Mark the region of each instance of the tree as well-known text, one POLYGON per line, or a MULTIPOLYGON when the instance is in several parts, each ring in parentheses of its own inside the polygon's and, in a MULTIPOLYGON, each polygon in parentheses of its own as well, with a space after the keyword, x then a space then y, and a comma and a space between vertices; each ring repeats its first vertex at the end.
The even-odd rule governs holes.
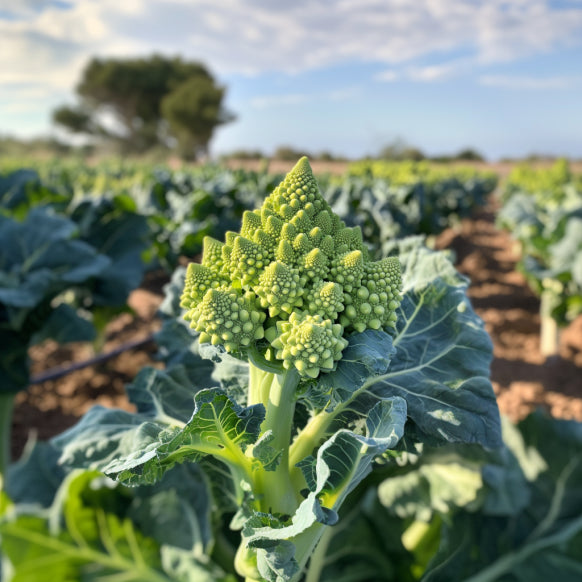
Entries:
POLYGON ((484 156, 476 150, 472 148, 465 148, 458 152, 455 156, 455 160, 473 161, 477 161, 481 162, 485 161, 484 156))
POLYGON ((186 159, 194 159, 200 155, 207 154, 209 142, 215 127, 235 119, 232 115, 222 109, 221 104, 224 97, 225 89, 221 87, 217 87, 211 79, 191 78, 180 85, 174 90, 163 98, 161 105, 162 115, 169 125, 170 133, 176 139, 180 155, 186 159))
POLYGON ((311 153, 307 152, 304 150, 298 149, 291 146, 285 145, 277 147, 273 155, 274 159, 285 161, 294 161, 304 156, 312 157, 311 153))
POLYGON ((69 129, 73 133, 93 133, 96 131, 93 127, 90 113, 80 107, 74 107, 62 106, 53 111, 53 121, 58 124, 69 129))
POLYGON ((409 145, 401 139, 397 139, 393 142, 383 147, 379 153, 379 158, 384 160, 393 161, 401 161, 405 160, 420 161, 426 158, 424 154, 420 149, 409 145))
POLYGON ((225 89, 218 86, 210 73, 203 64, 196 62, 187 62, 179 58, 170 58, 154 55, 148 58, 128 59, 92 59, 85 69, 76 90, 81 103, 74 107, 59 107, 53 114, 53 121, 73 133, 103 137, 117 142, 124 152, 143 152, 155 146, 183 142, 183 135, 188 135, 206 149, 216 126, 235 118, 222 107, 225 89), (164 117, 162 102, 175 93, 179 95, 194 94, 198 105, 191 105, 188 116, 180 115, 181 124, 175 114, 170 120, 164 117))

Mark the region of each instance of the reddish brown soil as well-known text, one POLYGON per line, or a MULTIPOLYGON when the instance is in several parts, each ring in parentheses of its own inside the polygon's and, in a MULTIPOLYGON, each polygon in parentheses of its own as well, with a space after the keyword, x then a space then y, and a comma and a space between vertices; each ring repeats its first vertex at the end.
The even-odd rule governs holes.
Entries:
POLYGON ((445 231, 437 240, 437 248, 450 248, 457 254, 456 267, 470 278, 469 295, 476 311, 483 319, 494 344, 494 358, 491 370, 491 377, 501 411, 515 420, 522 418, 537 407, 543 407, 556 417, 582 421, 582 317, 578 318, 560 333, 559 355, 546 359, 540 352, 539 330, 540 326, 539 300, 528 287, 523 275, 516 271, 517 248, 507 232, 497 230, 494 223, 496 206, 493 200, 489 206, 480 212, 471 220, 464 220, 458 229, 445 231))
MULTIPOLYGON (((112 359, 97 365, 76 371, 59 379, 31 385, 27 392, 17 394, 13 422, 13 440, 12 444, 13 458, 18 458, 28 438, 48 439, 73 425, 94 404, 131 410, 132 406, 125 397, 124 388, 144 366, 161 365, 152 358, 157 348, 151 340, 141 348, 124 352, 112 359)), ((163 280, 158 280, 148 289, 138 289, 131 294, 129 304, 133 311, 133 315, 126 313, 121 315, 109 324, 103 352, 109 352, 124 344, 149 337, 161 326, 155 314, 163 298, 162 289, 163 280)), ((51 341, 30 349, 33 378, 49 370, 68 367, 77 362, 81 362, 94 356, 93 346, 85 344, 72 344, 60 346, 51 341)))
MULTIPOLYGON (((517 258, 514 244, 507 233, 498 231, 494 226, 495 204, 491 204, 471 220, 464 220, 457 229, 449 229, 437 238, 437 248, 450 248, 456 253, 458 269, 472 279, 469 294, 476 310, 483 319, 494 344, 494 359, 491 371, 493 384, 501 411, 514 419, 522 418, 539 405, 549 410, 554 416, 582 421, 582 317, 573 322, 561 335, 559 357, 546 361, 539 351, 539 301, 528 288, 524 278, 515 269, 517 258)), ((34 432, 42 440, 71 427, 92 404, 130 408, 122 389, 145 365, 159 365, 153 358, 155 347, 152 341, 144 348, 127 352, 105 363, 78 371, 57 381, 49 381, 31 386, 28 391, 17 396, 14 418, 13 454, 15 458, 19 455, 29 435, 34 432)), ((147 283, 131 295, 130 303, 135 315, 125 314, 114 320, 107 329, 106 352, 128 342, 147 337, 160 326, 154 314, 162 299, 163 278, 148 279, 147 283)), ((48 343, 31 350, 33 375, 92 357, 91 347, 82 344, 61 347, 48 343)))

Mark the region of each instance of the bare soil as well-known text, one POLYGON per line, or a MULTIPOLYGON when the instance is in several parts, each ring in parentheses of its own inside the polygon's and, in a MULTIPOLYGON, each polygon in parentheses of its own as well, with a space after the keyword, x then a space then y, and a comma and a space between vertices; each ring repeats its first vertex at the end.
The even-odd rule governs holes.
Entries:
POLYGON ((494 357, 491 368, 491 378, 501 412, 517 421, 538 407, 546 408, 554 417, 582 421, 582 316, 576 319, 560 333, 559 355, 547 359, 540 353, 540 331, 539 300, 529 288, 523 275, 515 269, 519 257, 516 245, 507 232, 500 231, 495 227, 496 203, 492 199, 488 206, 470 220, 464 220, 458 229, 445 231, 437 240, 437 248, 448 248, 455 252, 457 269, 470 278, 469 295, 476 311, 485 322, 485 326, 493 341, 494 357))
MULTIPOLYGON (((458 269, 470 278, 469 295, 477 312, 483 319, 494 344, 494 358, 491 369, 491 377, 501 411, 515 420, 522 418, 537 407, 543 407, 556 417, 582 421, 582 316, 561 333, 559 356, 546 360, 539 350, 539 300, 529 289, 524 278, 516 269, 517 255, 515 246, 509 235, 495 228, 496 205, 493 199, 488 206, 470 219, 465 220, 455 229, 449 229, 437 238, 436 246, 441 249, 450 248, 456 253, 458 269)), ((132 409, 122 390, 144 366, 160 366, 154 359, 155 344, 151 341, 144 348, 126 352, 104 363, 75 372, 59 380, 32 385, 28 391, 17 396, 14 417, 12 450, 14 459, 19 456, 28 438, 35 434, 38 439, 47 439, 71 426, 94 404, 132 409)), ((106 352, 126 343, 148 337, 160 327, 155 313, 163 297, 162 286, 166 279, 158 276, 148 278, 142 287, 131 294, 129 303, 135 314, 122 314, 107 327, 106 352)), ((33 376, 89 358, 93 355, 91 346, 83 344, 64 346, 47 343, 30 350, 33 376)))

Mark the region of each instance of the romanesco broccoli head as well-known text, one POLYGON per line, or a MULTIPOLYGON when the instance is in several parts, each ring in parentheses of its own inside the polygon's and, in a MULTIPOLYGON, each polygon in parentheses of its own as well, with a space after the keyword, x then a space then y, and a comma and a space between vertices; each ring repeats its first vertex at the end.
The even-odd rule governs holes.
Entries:
POLYGON ((369 260, 360 229, 347 227, 321 195, 307 158, 303 157, 258 210, 244 212, 240 233, 228 232, 223 243, 206 236, 204 241, 202 263, 189 265, 181 304, 187 311, 185 317, 200 334, 200 341, 224 346, 227 352, 246 358, 250 349, 284 369, 295 369, 303 376, 314 378, 321 372, 333 370, 347 344, 346 337, 352 333, 395 326, 397 309, 400 301, 401 276, 399 258, 391 257, 376 261, 369 260))

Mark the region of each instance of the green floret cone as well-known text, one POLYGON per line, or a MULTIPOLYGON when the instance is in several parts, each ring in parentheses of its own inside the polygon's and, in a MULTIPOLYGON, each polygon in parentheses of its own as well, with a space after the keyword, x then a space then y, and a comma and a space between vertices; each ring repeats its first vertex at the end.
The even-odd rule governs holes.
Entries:
POLYGON ((237 352, 247 347, 253 342, 264 337, 264 329, 262 324, 266 317, 264 313, 256 308, 256 303, 252 293, 243 294, 231 289, 211 289, 205 295, 201 303, 192 310, 190 317, 192 321, 191 327, 200 333, 200 342, 216 345, 223 345, 228 352, 237 352))
POLYGON ((277 315, 282 311, 289 313, 296 307, 302 305, 303 286, 305 279, 301 277, 298 271, 278 261, 274 261, 264 270, 259 279, 259 285, 255 286, 254 289, 260 299, 261 307, 269 309, 269 314, 272 318, 277 315))
POLYGON ((189 265, 182 301, 192 328, 200 332, 200 341, 224 346, 227 351, 246 359, 250 350, 283 369, 297 370, 301 376, 312 377, 333 369, 347 343, 346 337, 352 333, 394 326, 400 298, 401 276, 398 258, 390 258, 370 263, 360 228, 347 228, 322 196, 307 159, 303 157, 257 210, 244 212, 240 233, 228 232, 223 243, 209 237, 204 240, 202 265, 189 265))
POLYGON ((216 274, 211 268, 197 263, 192 263, 188 265, 185 281, 185 284, 180 305, 186 309, 191 309, 200 303, 208 290, 212 288, 217 288, 228 284, 228 280, 216 274))
POLYGON ((276 357, 283 361, 284 369, 296 368, 302 376, 314 378, 318 376, 320 371, 329 371, 333 369, 336 361, 340 360, 342 350, 347 346, 348 341, 342 337, 343 329, 341 325, 332 323, 331 319, 324 319, 321 315, 301 314, 294 312, 290 317, 288 322, 277 322, 277 328, 280 335, 272 342, 272 346, 277 350, 276 357))

